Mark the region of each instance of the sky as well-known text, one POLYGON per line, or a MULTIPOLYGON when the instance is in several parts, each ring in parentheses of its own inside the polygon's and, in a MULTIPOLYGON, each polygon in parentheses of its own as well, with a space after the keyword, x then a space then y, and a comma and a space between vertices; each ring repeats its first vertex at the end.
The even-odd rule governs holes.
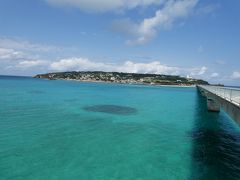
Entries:
POLYGON ((112 71, 142 73, 150 73, 174 75, 204 79, 212 83, 221 83, 227 85, 240 85, 240 0, 218 0, 20 0, 0 0, 0 75, 16 75, 31 76, 42 73, 65 71, 112 71))

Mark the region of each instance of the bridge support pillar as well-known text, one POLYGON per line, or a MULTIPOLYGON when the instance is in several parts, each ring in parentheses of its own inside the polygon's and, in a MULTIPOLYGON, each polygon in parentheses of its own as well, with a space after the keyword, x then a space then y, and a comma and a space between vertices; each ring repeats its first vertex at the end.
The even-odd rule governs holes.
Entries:
POLYGON ((205 92, 206 97, 207 97, 207 103, 208 111, 215 112, 220 112, 220 104, 214 97, 210 97, 212 96, 208 94, 206 95, 206 94, 205 92))
POLYGON ((205 97, 206 97, 206 94, 204 90, 201 89, 199 90, 202 96, 205 97))

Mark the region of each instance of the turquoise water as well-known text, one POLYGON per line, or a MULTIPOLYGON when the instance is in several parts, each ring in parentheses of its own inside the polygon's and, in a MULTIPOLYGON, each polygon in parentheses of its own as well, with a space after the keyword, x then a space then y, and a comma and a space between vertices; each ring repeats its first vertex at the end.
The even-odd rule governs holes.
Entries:
POLYGON ((199 96, 195 88, 180 88, 109 84, 98 83, 83 83, 71 81, 50 81, 37 79, 1 76, 0 82, 0 179, 29 180, 27 179, 42 180, 50 179, 113 180, 161 180, 218 179, 240 179, 240 128, 223 112, 217 114, 207 112, 205 99, 199 96))

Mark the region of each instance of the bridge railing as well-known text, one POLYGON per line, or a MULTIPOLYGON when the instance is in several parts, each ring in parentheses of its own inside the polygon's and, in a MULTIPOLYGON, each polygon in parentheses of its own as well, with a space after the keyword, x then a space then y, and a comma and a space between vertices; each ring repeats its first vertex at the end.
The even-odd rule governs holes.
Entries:
POLYGON ((218 86, 202 85, 201 87, 211 92, 212 93, 217 95, 239 106, 240 108, 240 89, 235 88, 231 88, 218 86))

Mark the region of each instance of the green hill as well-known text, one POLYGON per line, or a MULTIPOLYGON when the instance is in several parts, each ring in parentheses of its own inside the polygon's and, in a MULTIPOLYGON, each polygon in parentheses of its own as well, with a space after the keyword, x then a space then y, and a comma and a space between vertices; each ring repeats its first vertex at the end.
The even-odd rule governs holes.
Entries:
POLYGON ((119 83, 140 84, 147 84, 166 85, 188 85, 203 84, 207 84, 209 83, 205 81, 200 79, 187 78, 179 76, 166 75, 152 74, 127 73, 113 72, 91 71, 83 71, 79 72, 74 71, 70 72, 60 72, 56 73, 40 74, 35 76, 35 78, 42 78, 52 80, 74 80, 83 81, 106 82, 119 83))

